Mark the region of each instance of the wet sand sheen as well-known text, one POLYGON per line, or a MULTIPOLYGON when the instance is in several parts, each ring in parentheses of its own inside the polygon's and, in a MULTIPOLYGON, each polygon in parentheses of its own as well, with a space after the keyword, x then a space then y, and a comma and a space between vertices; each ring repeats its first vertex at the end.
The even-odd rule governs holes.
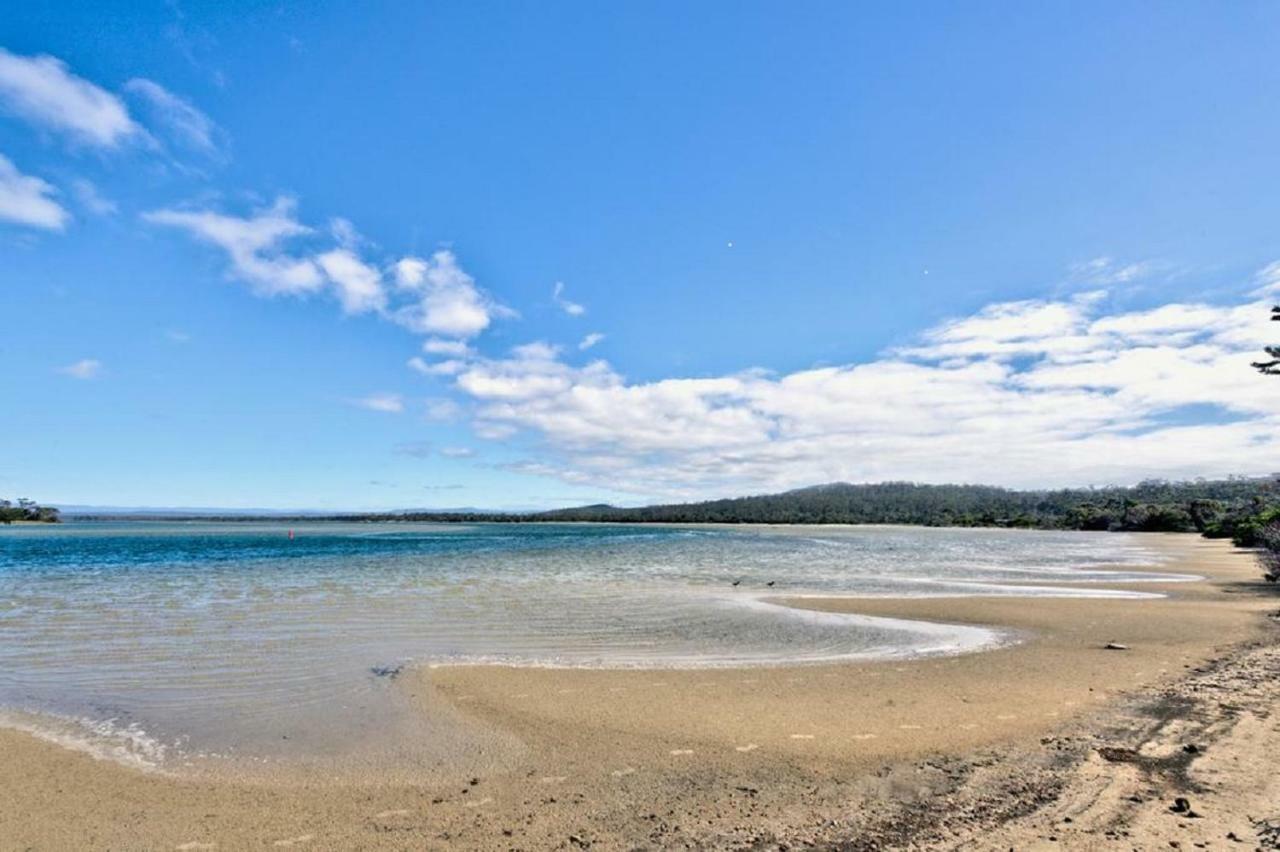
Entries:
POLYGON ((0 840, 56 847, 91 836, 108 844, 176 848, 184 843, 215 843, 221 848, 288 843, 393 848, 436 843, 485 848, 511 845, 509 830, 526 846, 555 845, 583 825, 621 845, 644 837, 644 812, 689 813, 688 830, 698 829, 697 811, 735 822, 766 820, 749 808, 740 789, 767 788, 780 807, 768 820, 785 819, 787 796, 801 801, 813 785, 859 783, 869 768, 925 754, 963 754, 983 745, 1040 737, 1072 718, 1087 715, 1125 689, 1176 677, 1220 648, 1255 635, 1264 601, 1226 593, 1231 584, 1253 576, 1252 560, 1217 543, 1171 536, 1158 540, 1181 565, 1215 581, 1171 586, 1169 600, 803 600, 806 608, 1012 626, 1033 634, 1021 645, 969 656, 893 663, 713 671, 637 672, 453 667, 406 673, 400 684, 410 695, 467 699, 454 705, 472 723, 521 743, 513 763, 475 776, 476 785, 443 767, 427 768, 412 784, 375 773, 342 779, 283 777, 272 783, 186 781, 156 777, 67 752, 13 732, 0 732, 0 789, 19 806, 0 817, 0 840), (1104 651, 1104 641, 1127 643, 1129 652, 1104 651), (133 802, 154 802, 140 813, 133 802))

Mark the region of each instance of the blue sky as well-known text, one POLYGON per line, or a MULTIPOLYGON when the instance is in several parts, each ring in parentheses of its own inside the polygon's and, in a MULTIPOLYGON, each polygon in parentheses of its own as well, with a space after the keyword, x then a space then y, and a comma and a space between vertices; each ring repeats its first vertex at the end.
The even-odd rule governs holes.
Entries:
POLYGON ((635 502, 755 492, 832 480, 984 481, 1019 486, 1128 482, 1144 477, 1263 473, 1280 469, 1280 387, 1247 369, 1268 334, 1264 311, 1280 281, 1280 123, 1279 8, 1273 4, 612 4, 204 4, 50 3, 0 22, 0 411, 13 440, 0 453, 0 493, 62 503, 285 507, 550 506, 585 501, 635 502))

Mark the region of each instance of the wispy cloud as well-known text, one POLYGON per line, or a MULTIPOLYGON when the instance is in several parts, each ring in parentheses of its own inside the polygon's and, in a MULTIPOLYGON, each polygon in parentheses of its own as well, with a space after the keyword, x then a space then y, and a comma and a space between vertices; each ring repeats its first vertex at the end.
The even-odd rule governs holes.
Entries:
POLYGON ((0 103, 9 111, 43 128, 67 134, 81 142, 98 147, 113 148, 131 138, 144 136, 143 132, 130 116, 123 102, 115 95, 72 73, 64 62, 49 55, 19 56, 0 47, 0 103))
POLYGON ((1070 271, 1070 277, 1074 282, 1098 286, 1107 286, 1131 283, 1170 270, 1170 264, 1154 260, 1122 263, 1108 256, 1100 256, 1073 266, 1070 271))
POLYGON ((584 336, 577 346, 580 351, 585 351, 593 347, 604 340, 606 335, 599 332, 593 332, 584 336))
POLYGON ((47 230, 62 230, 71 217, 68 211, 55 200, 56 189, 42 179, 21 173, 11 161, 0 154, 0 220, 47 230))
POLYGON ((272 206, 246 217, 238 217, 207 210, 162 209, 143 213, 143 219, 149 223, 178 228, 205 242, 223 249, 229 256, 234 276, 249 283, 262 295, 292 294, 313 292, 322 287, 325 279, 316 263, 309 257, 295 257, 285 253, 283 248, 287 240, 312 233, 312 229, 301 224, 294 215, 295 203, 291 198, 279 197, 272 206))
POLYGON ((112 215, 118 212, 118 205, 110 199, 103 196, 93 182, 84 178, 78 178, 71 182, 71 187, 80 205, 90 213, 100 216, 112 215))
POLYGON ((208 116, 188 101, 176 95, 154 81, 143 78, 134 78, 125 84, 125 91, 137 97, 141 102, 152 126, 159 129, 168 139, 181 146, 208 155, 219 155, 221 151, 220 139, 225 135, 208 116))
POLYGON ((427 441, 404 442, 396 445, 394 450, 397 454, 409 456, 415 458, 428 458, 432 456, 434 451, 433 443, 427 441))
POLYGON ((92 380, 101 374, 103 367, 100 361, 93 359, 83 359, 58 369, 61 374, 80 380, 92 380))
POLYGON ((351 400, 352 404, 373 411, 387 413, 401 413, 404 409, 404 402, 401 395, 387 392, 380 392, 371 394, 362 398, 351 400))
POLYGON ((440 454, 446 458, 457 459, 470 458, 475 456, 475 452, 472 448, 459 446, 448 446, 440 448, 440 454))
POLYGON ((564 298, 563 294, 566 286, 561 282, 557 281, 554 285, 553 290, 553 299, 560 308, 567 314, 571 316, 580 316, 586 313, 586 308, 582 305, 564 298))

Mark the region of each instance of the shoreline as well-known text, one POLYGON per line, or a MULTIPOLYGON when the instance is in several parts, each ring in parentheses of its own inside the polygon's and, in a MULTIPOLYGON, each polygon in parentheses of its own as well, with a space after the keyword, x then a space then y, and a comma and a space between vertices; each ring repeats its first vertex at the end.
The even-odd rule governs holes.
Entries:
POLYGON ((1070 728, 1095 728, 1135 696, 1174 688, 1196 670, 1266 636, 1275 599, 1261 596, 1252 555, 1215 542, 1170 535, 1158 544, 1179 557, 1159 570, 1201 573, 1207 581, 1128 584, 1168 593, 1165 599, 1083 598, 804 598, 785 601, 798 608, 1010 628, 1029 634, 1021 644, 971 654, 897 661, 715 670, 514 669, 454 666, 408 672, 400 680, 411 697, 445 701, 493 737, 462 775, 426 766, 422 782, 376 777, 340 782, 318 776, 283 783, 175 779, 94 760, 11 730, 0 730, 0 788, 19 806, 0 817, 0 846, 177 848, 268 848, 281 844, 327 848, 542 848, 575 844, 570 835, 600 848, 664 846, 685 841, 715 848, 756 843, 760 838, 815 840, 820 820, 834 839, 853 813, 889 815, 895 807, 921 807, 922 760, 969 766, 989 749, 1019 751, 1070 728), (1127 652, 1102 650, 1107 640, 1129 645, 1127 652))

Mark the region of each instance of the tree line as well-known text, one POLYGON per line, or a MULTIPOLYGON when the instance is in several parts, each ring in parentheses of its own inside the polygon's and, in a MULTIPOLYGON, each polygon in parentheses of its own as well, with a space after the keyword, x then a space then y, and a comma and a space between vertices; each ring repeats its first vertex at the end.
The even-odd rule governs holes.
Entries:
POLYGON ((56 523, 60 521, 59 510, 53 507, 39 505, 33 501, 25 498, 18 498, 16 503, 6 499, 0 499, 0 523, 8 524, 19 521, 34 522, 56 523))

